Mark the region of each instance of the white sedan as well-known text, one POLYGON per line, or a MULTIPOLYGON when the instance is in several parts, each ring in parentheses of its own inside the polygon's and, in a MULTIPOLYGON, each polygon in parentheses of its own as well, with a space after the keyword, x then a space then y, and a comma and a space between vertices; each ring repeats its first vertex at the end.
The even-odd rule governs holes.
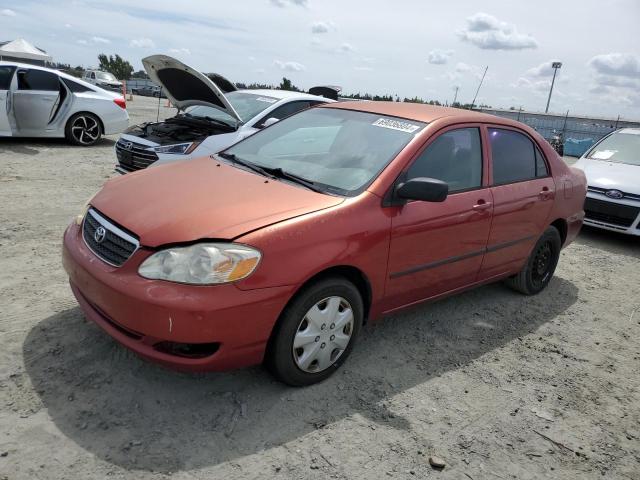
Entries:
POLYGON ((583 155, 574 166, 583 170, 587 178, 588 188, 584 209, 585 213, 584 224, 600 228, 640 236, 640 128, 625 128, 610 134, 602 139, 583 155))
POLYGON ((209 77, 173 58, 165 55, 153 55, 142 60, 143 65, 151 80, 163 87, 163 91, 174 106, 178 107, 178 114, 161 122, 150 122, 131 127, 122 134, 115 147, 118 161, 116 171, 123 174, 148 167, 213 154, 234 144, 242 139, 283 118, 315 105, 335 101, 320 95, 337 94, 336 87, 316 87, 310 90, 318 95, 280 90, 237 90, 235 86, 223 77, 215 75, 215 82, 209 77))
POLYGON ((0 137, 65 137, 73 144, 87 146, 95 144, 103 134, 116 134, 127 128, 129 119, 124 98, 119 94, 107 91, 59 71, 38 66, 12 62, 0 61, 0 137))

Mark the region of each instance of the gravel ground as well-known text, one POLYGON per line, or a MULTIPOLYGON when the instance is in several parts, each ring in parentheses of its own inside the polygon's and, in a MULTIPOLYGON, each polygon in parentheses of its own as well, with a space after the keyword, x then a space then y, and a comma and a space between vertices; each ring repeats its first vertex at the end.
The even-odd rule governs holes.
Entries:
MULTIPOLYGON (((496 284, 396 315, 366 327, 351 358, 337 374, 323 384, 296 390, 275 382, 261 367, 223 374, 178 374, 138 359, 85 320, 71 294, 59 257, 64 227, 105 180, 113 175, 115 135, 93 148, 70 147, 64 141, 0 139, 0 358, 0 479, 123 478, 127 479, 300 478, 343 478, 540 479, 640 478, 640 297, 640 240, 588 229, 563 253, 556 275, 547 290, 535 297, 524 297, 496 284), (429 465, 429 456, 439 456, 447 465, 440 472, 429 465)), ((133 123, 156 116, 157 100, 137 98, 129 106, 133 123)), ((171 114, 163 99, 160 116, 171 114)))

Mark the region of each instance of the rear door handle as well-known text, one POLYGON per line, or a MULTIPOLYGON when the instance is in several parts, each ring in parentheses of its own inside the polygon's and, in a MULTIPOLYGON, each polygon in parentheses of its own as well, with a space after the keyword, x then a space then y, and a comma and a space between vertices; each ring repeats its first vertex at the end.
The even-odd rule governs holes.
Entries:
POLYGON ((473 205, 472 209, 476 211, 482 211, 491 208, 492 204, 491 202, 487 202, 483 200, 479 200, 477 204, 473 205))
POLYGON ((539 197, 543 200, 546 200, 554 197, 554 192, 550 191, 548 187, 543 187, 542 191, 539 193, 539 197))

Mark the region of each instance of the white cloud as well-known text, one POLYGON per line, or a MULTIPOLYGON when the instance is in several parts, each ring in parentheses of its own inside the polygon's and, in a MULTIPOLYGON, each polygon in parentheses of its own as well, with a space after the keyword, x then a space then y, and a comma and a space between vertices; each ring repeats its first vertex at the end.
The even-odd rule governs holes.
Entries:
POLYGON ((591 69, 594 83, 590 89, 590 93, 597 95, 600 101, 616 105, 622 105, 635 108, 640 106, 640 72, 640 57, 626 53, 611 53, 594 56, 586 63, 591 69))
POLYGON ((344 53, 347 53, 352 52, 356 49, 350 44, 345 42, 340 45, 339 50, 344 53))
POLYGON ((152 39, 146 38, 137 38, 139 39, 135 39, 131 40, 130 45, 131 47, 140 48, 153 48, 155 47, 155 43, 152 39))
POLYGON ((65 23, 64 26, 66 28, 72 28, 72 24, 68 23, 65 23))
POLYGON ((471 71, 472 69, 472 67, 471 66, 467 64, 462 62, 458 62, 456 65, 455 69, 456 71, 461 73, 471 71))
POLYGON ((110 40, 103 37, 95 36, 91 38, 91 39, 93 43, 108 44, 112 42, 110 40))
POLYGON ((248 60, 252 62, 255 62, 256 61, 256 57, 252 56, 248 56, 248 60))
POLYGON ((292 5, 297 6, 306 7, 308 3, 308 0, 270 0, 270 3, 275 6, 282 8, 292 5))
POLYGON ((89 42, 87 40, 83 39, 78 39, 76 42, 79 44, 84 45, 88 45, 89 42))
POLYGON ((0 15, 10 17, 14 17, 17 15, 16 12, 10 9, 4 9, 0 10, 0 15))
POLYGON ((519 33, 514 25, 499 20, 494 16, 484 13, 479 12, 471 16, 466 19, 467 24, 465 28, 457 32, 458 36, 464 41, 469 42, 482 49, 505 50, 519 50, 524 49, 537 48, 538 43, 531 35, 519 33))
POLYGON ((356 66, 355 65, 354 70, 359 71, 373 71, 373 68, 368 66, 356 66))
POLYGON ((531 68, 525 72, 525 76, 529 77, 538 78, 553 77, 554 70, 552 67, 552 63, 560 61, 558 60, 550 60, 547 62, 542 63, 535 67, 531 68))
POLYGON ((311 25, 311 29, 312 33, 317 34, 329 33, 330 27, 329 23, 321 21, 316 21, 318 22, 315 22, 311 25))
POLYGON ((305 66, 297 62, 291 61, 285 61, 275 60, 274 65, 278 68, 282 70, 294 72, 300 72, 306 70, 305 66))
POLYGON ((441 65, 446 64, 452 55, 454 50, 447 50, 435 49, 430 51, 428 55, 428 61, 430 64, 441 65))
POLYGON ((640 77, 640 57, 627 53, 610 53, 595 56, 589 60, 587 64, 599 74, 635 78, 640 77))
POLYGON ((171 54, 178 55, 191 55, 191 53, 190 49, 182 47, 183 48, 172 48, 167 51, 171 54))

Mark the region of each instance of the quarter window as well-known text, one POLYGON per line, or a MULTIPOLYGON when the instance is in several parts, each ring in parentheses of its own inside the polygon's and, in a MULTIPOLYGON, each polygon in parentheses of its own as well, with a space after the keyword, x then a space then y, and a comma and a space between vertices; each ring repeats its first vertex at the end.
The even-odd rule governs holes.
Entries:
POLYGON ((420 155, 411 166, 407 173, 407 180, 420 177, 432 178, 444 181, 449 185, 449 192, 462 191, 480 187, 482 183, 482 152, 479 128, 465 128, 445 132, 435 139, 420 155))
POLYGON ((261 125, 270 118, 276 118, 280 120, 291 115, 300 111, 308 108, 311 106, 309 101, 293 101, 279 107, 274 110, 270 113, 265 116, 258 124, 261 125))
POLYGON ((489 128, 489 136, 492 153, 493 177, 493 183, 497 185, 529 180, 539 177, 548 176, 548 170, 543 155, 530 139, 524 134, 512 130, 489 128))
POLYGON ((58 76, 53 73, 46 71, 33 69, 35 70, 18 70, 18 90, 25 90, 54 91, 59 90, 59 83, 58 76))

